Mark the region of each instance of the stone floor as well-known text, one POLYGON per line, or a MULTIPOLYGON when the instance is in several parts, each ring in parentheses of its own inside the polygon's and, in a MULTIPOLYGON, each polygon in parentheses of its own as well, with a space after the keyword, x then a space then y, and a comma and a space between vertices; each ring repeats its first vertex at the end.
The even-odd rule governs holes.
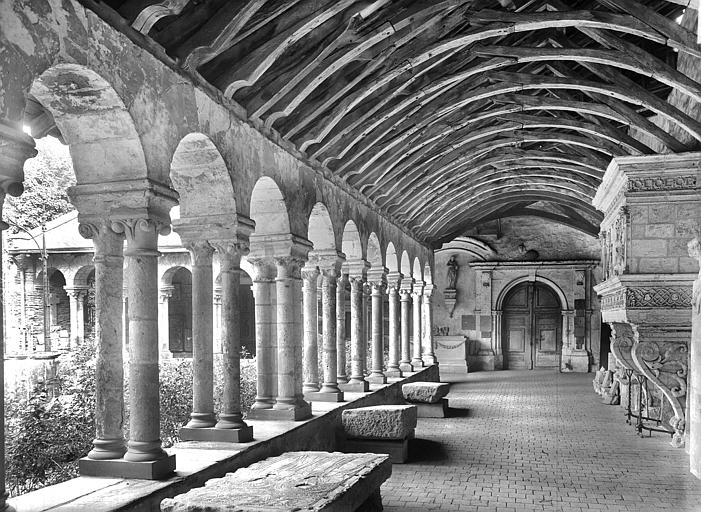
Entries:
POLYGON ((587 510, 648 512, 661 510, 701 511, 701 482, 688 473, 688 454, 667 444, 670 436, 655 433, 653 438, 639 438, 624 420, 622 408, 602 405, 590 386, 594 374, 562 374, 551 372, 504 371, 473 373, 453 385, 449 395, 452 417, 447 419, 420 419, 412 449, 413 462, 393 466, 393 476, 381 487, 386 512, 442 510, 497 511, 574 511, 587 510))

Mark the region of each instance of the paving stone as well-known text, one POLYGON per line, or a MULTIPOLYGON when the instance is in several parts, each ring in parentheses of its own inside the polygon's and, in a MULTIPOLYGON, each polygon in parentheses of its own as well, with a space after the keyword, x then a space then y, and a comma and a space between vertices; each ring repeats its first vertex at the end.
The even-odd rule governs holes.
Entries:
POLYGON ((416 407, 411 405, 385 405, 359 408, 342 411, 342 422, 344 430, 349 438, 368 439, 393 439, 398 440, 412 437, 417 423, 417 416, 416 407))
POLYGON ((404 399, 410 402, 427 403, 437 403, 448 394, 450 387, 450 383, 426 382, 412 382, 414 383, 402 384, 402 391, 404 399))
POLYGON ((429 448, 414 455, 415 444, 410 444, 410 458, 407 464, 393 466, 393 476, 381 487, 385 512, 486 510, 501 512, 506 510, 564 512, 584 511, 647 512, 670 510, 677 512, 701 512, 701 483, 688 472, 688 454, 669 445, 669 436, 638 437, 631 426, 626 425, 622 407, 603 405, 591 387, 593 374, 514 371, 472 373, 453 381, 448 397, 451 407, 451 417, 443 419, 418 419, 415 443, 425 443, 429 448), (469 410, 456 409, 456 404, 469 404, 469 410), (427 497, 435 499, 430 503, 418 501, 427 497))

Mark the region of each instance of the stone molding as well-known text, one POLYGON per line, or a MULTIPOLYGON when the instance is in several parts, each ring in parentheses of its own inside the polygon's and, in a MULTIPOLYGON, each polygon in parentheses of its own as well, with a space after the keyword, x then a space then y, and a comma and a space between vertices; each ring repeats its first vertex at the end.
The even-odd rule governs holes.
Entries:
POLYGON ((370 264, 366 260, 362 259, 358 259, 354 260, 347 260, 343 263, 342 267, 342 271, 344 274, 348 274, 350 278, 365 278, 367 272, 370 268, 370 264))
POLYGON ((273 258, 279 258, 290 257, 300 259, 306 261, 309 253, 314 247, 307 239, 291 234, 279 234, 271 235, 254 233, 249 237, 250 245, 250 254, 248 259, 273 258))
POLYGON ((628 180, 627 191, 633 192, 650 191, 685 190, 692 190, 696 189, 697 183, 697 177, 694 175, 685 175, 687 176, 665 177, 661 176, 634 178, 628 180))
POLYGON ((342 265, 345 260, 345 254, 341 252, 332 249, 330 250, 324 250, 320 251, 314 250, 309 252, 308 257, 308 265, 312 265, 317 266, 322 273, 328 271, 333 271, 334 274, 341 273, 342 265))
POLYGON ((386 274, 387 284, 387 288, 388 292, 392 291, 397 292, 400 290, 403 280, 403 274, 397 271, 391 271, 386 274))
POLYGON ((383 288, 387 286, 387 278, 388 270, 384 267, 371 267, 367 272, 367 282, 374 288, 376 287, 383 288))

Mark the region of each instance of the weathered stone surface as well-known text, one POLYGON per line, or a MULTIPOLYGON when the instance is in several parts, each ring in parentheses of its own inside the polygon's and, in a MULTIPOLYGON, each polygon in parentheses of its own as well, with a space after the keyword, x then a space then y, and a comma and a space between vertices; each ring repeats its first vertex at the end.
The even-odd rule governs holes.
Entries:
POLYGON ((391 474, 391 463, 387 455, 363 453, 347 454, 336 452, 289 452, 277 457, 272 457, 220 478, 209 480, 204 487, 193 489, 186 493, 162 501, 160 506, 161 512, 207 512, 286 511, 352 511, 377 494, 381 485, 391 474))
POLYGON ((430 404, 439 402, 444 397, 447 395, 450 389, 450 384, 446 383, 428 382, 416 382, 402 385, 402 392, 405 400, 409 402, 428 403, 430 404))
POLYGON ((343 411, 342 416, 343 427, 349 438, 374 439, 403 439, 412 435, 417 423, 417 414, 416 407, 411 405, 385 405, 352 409, 343 411))

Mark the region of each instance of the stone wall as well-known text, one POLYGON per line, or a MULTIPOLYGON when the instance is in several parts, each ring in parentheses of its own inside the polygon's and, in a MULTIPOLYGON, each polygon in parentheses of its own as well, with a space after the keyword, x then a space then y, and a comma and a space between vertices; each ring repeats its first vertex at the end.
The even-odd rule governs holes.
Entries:
POLYGON ((503 290, 512 282, 521 278, 534 281, 536 276, 555 282, 567 298, 567 308, 575 312, 575 300, 585 300, 585 312, 584 334, 576 333, 573 326, 572 333, 585 337, 584 343, 592 366, 599 365, 600 320, 598 298, 591 287, 601 280, 600 268, 596 265, 600 252, 598 240, 568 227, 536 218, 514 218, 503 221, 499 235, 487 227, 477 234, 446 244, 435 253, 434 283, 438 286, 434 297, 434 325, 436 334, 449 335, 462 335, 467 337, 467 355, 471 371, 479 369, 493 369, 492 363, 485 361, 484 353, 493 350, 492 313, 503 290), (452 315, 443 298, 447 283, 446 269, 450 256, 455 256, 459 266, 457 285, 457 300, 452 315), (486 261, 498 263, 493 272, 483 272, 469 265, 486 261), (576 285, 575 272, 577 268, 589 269, 584 286, 576 285), (536 261, 523 261, 526 256, 518 248, 523 244, 526 250, 537 250, 538 254, 536 261), (579 267, 575 264, 567 266, 557 265, 564 261, 580 261, 579 267))

